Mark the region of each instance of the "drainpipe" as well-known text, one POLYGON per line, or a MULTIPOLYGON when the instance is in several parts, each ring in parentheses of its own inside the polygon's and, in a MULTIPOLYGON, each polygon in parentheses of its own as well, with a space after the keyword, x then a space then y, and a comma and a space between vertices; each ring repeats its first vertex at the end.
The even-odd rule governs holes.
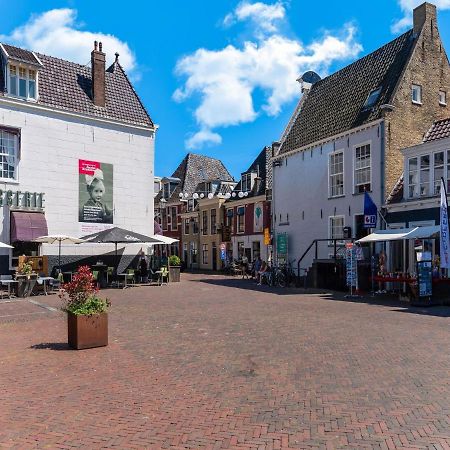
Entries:
MULTIPOLYGON (((384 204, 385 200, 385 156, 386 152, 385 145, 386 147, 385 132, 385 121, 383 120, 380 124, 380 160, 380 188, 381 204, 384 204)), ((385 230, 386 226, 386 221, 384 221, 385 230)), ((383 223, 381 225, 383 228, 383 223)))

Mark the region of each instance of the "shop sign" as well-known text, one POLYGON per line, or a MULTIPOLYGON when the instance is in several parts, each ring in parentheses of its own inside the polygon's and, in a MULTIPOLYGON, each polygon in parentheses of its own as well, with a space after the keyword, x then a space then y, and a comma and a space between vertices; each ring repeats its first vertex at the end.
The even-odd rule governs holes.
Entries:
POLYGON ((285 262, 287 261, 288 253, 288 238, 287 233, 279 233, 276 240, 277 256, 279 262, 285 262))
POLYGON ((270 231, 268 227, 267 226, 264 230, 264 245, 270 245, 271 240, 270 237, 270 231))
POLYGON ((5 191, 0 189, 0 207, 4 207, 6 206, 22 210, 33 210, 40 209, 40 210, 44 208, 44 193, 36 192, 29 192, 15 191, 9 190, 5 191))
POLYGON ((263 230, 263 205, 260 201, 254 205, 254 232, 262 232, 263 230))

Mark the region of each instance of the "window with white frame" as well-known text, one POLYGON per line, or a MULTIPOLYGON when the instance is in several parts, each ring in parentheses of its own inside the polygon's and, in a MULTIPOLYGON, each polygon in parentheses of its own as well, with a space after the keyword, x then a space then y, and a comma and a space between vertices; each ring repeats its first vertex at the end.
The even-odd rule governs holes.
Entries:
POLYGON ((411 92, 412 98, 412 102, 416 104, 422 104, 422 88, 421 86, 416 84, 412 84, 412 88, 411 92))
POLYGON ((202 263, 204 264, 208 264, 208 244, 203 244, 202 249, 202 263))
POLYGON ((0 129, 0 178, 13 180, 17 178, 16 173, 17 164, 18 156, 18 145, 19 143, 18 134, 10 131, 0 129))
POLYGON ((443 151, 434 153, 433 158, 434 185, 433 193, 436 195, 440 195, 441 180, 444 176, 445 162, 445 153, 446 152, 443 151))
POLYGON ((243 209, 238 209, 237 218, 237 233, 244 233, 245 229, 245 211, 244 207, 239 207, 243 209))
POLYGON ((441 177, 446 181, 447 190, 450 188, 450 150, 445 151, 440 151, 424 155, 416 156, 409 158, 407 162, 408 178, 408 183, 407 198, 415 198, 425 196, 440 195, 441 177))
MULTIPOLYGON (((330 216, 329 219, 329 238, 334 240, 335 239, 339 240, 339 242, 343 242, 344 234, 344 217, 345 216, 342 215, 338 216, 330 216)), ((332 245, 335 243, 332 241, 330 241, 330 245, 332 245)))
POLYGON ((446 98, 446 91, 440 90, 439 93, 439 104, 445 106, 447 105, 446 98))
POLYGON ((36 70, 30 69, 16 65, 10 63, 9 68, 9 86, 8 91, 10 95, 15 96, 26 99, 37 99, 37 74, 36 70))
POLYGON ((190 220, 191 219, 188 218, 184 219, 184 233, 185 235, 189 235, 190 233, 190 220))
POLYGON ((196 264, 197 262, 197 252, 198 254, 197 242, 193 241, 192 240, 190 244, 191 250, 191 263, 196 264))
POLYGON ((241 191, 243 192, 247 192, 252 190, 254 181, 256 177, 256 173, 246 173, 241 176, 241 191))
POLYGON ((341 150, 341 152, 331 153, 329 157, 329 196, 332 197, 342 196, 344 193, 344 154, 341 150))
POLYGON ((178 229, 178 220, 177 207, 175 206, 173 207, 171 207, 171 230, 173 230, 173 231, 178 229))
POLYGON ((354 193, 361 193, 371 190, 371 148, 370 144, 365 144, 355 148, 354 161, 354 193))
POLYGON ((409 158, 408 163, 408 197, 411 198, 419 196, 419 178, 418 157, 409 158))
POLYGON ((421 196, 426 196, 430 195, 430 183, 431 179, 430 174, 431 176, 430 169, 430 155, 421 155, 420 158, 420 187, 419 191, 421 196))

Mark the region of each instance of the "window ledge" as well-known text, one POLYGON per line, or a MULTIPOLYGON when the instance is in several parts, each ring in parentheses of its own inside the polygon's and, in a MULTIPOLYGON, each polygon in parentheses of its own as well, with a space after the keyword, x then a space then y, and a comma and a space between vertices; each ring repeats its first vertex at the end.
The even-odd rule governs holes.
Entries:
POLYGON ((422 102, 420 102, 412 100, 412 104, 420 106, 422 106, 422 102))
POLYGON ((447 103, 445 103, 439 102, 439 105, 445 107, 447 106, 447 103))
POLYGON ((284 222, 278 223, 278 226, 288 226, 290 225, 289 220, 288 222, 284 222))
POLYGON ((0 183, 5 184, 19 185, 19 182, 20 181, 7 178, 1 178, 0 176, 0 183))
POLYGON ((367 190, 369 191, 359 192, 355 192, 351 195, 356 196, 364 195, 364 193, 368 192, 366 193, 370 194, 374 191, 371 190, 367 190))
POLYGON ((328 198, 329 200, 334 199, 341 198, 345 197, 345 194, 340 194, 342 195, 330 196, 328 198))

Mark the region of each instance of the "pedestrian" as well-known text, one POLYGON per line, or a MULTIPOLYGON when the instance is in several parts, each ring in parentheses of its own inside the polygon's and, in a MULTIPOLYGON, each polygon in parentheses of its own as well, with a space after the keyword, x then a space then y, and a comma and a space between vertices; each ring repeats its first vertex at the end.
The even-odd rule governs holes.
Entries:
POLYGON ((143 283, 147 283, 148 281, 148 265, 146 257, 144 251, 141 250, 139 258, 138 266, 139 272, 140 282, 143 283))
POLYGON ((264 261, 262 261, 261 268, 259 272, 258 271, 259 278, 258 285, 261 285, 264 277, 266 279, 269 273, 269 268, 266 262, 264 261))

